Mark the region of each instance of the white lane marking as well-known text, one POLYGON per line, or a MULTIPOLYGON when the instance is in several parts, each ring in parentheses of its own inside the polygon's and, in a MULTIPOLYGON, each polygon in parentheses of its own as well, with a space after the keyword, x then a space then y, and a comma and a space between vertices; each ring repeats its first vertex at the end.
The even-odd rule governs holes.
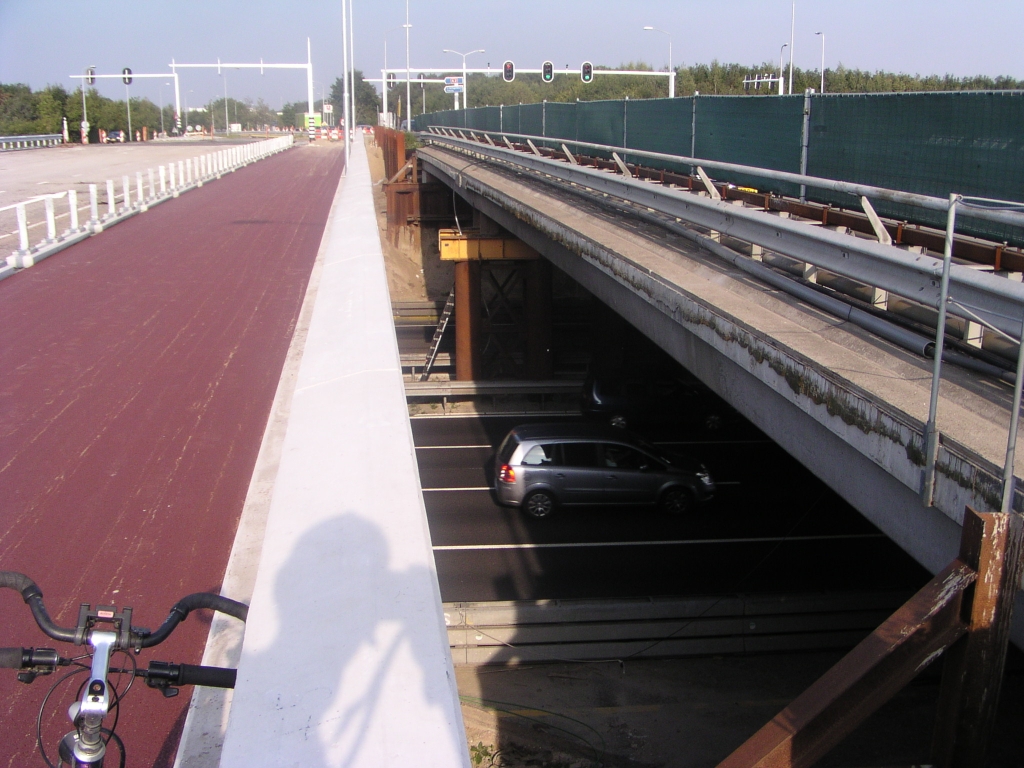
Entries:
MULTIPOLYGON (((488 491, 492 490, 493 486, 486 486, 482 487, 448 487, 426 488, 420 489, 424 492, 448 492, 471 491, 488 491)), ((727 481, 723 482, 717 482, 716 486, 720 487, 725 486, 737 486, 741 485, 741 481, 727 481)))
POLYGON ((710 539, 646 541, 563 543, 533 544, 452 545, 435 545, 433 551, 478 551, 501 550, 522 550, 613 547, 697 545, 720 544, 802 542, 871 539, 885 538, 884 533, 868 534, 826 535, 795 537, 771 537, 724 539, 710 539))
POLYGON ((688 445, 751 445, 774 444, 771 440, 708 440, 704 441, 654 441, 653 444, 659 446, 688 445))
POLYGON ((492 446, 488 444, 484 444, 480 445, 440 445, 416 446, 416 450, 431 450, 454 449, 488 449, 493 450, 492 446))
POLYGON ((434 492, 457 491, 489 491, 493 489, 489 486, 483 487, 463 487, 441 488, 423 488, 422 492, 434 492))

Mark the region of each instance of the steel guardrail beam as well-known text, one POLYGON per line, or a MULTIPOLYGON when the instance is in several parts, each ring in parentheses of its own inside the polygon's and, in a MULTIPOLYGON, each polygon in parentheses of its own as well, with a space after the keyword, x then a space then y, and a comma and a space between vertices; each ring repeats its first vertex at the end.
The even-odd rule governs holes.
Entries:
MULTIPOLYGON (((943 260, 821 228, 638 180, 472 141, 430 134, 422 136, 424 142, 456 151, 463 155, 518 170, 526 169, 541 176, 627 201, 638 206, 751 243, 800 261, 934 308, 940 299, 943 260)), ((1024 284, 956 265, 951 267, 948 312, 970 320, 956 305, 963 306, 985 323, 1013 337, 1020 338, 1024 316, 1024 284)), ((454 182, 460 187, 470 186, 460 168, 452 168, 454 182)))
MULTIPOLYGON (((547 144, 566 144, 582 148, 687 166, 737 173, 859 197, 865 197, 945 213, 949 205, 948 199, 881 187, 721 161, 655 152, 646 150, 585 142, 563 138, 464 128, 468 133, 537 141, 547 144)), ((969 197, 970 203, 963 206, 958 215, 1015 227, 1024 228, 1024 215, 1018 207, 1006 207, 1006 202, 969 197), (979 207, 978 201, 987 202, 997 207, 979 207)))

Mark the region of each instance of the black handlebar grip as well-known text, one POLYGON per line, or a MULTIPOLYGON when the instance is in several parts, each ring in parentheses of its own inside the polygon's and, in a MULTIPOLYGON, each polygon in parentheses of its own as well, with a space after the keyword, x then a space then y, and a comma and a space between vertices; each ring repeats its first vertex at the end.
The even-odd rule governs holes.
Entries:
POLYGON ((181 685, 195 685, 222 688, 235 688, 237 670, 226 668, 181 664, 177 683, 181 685))
POLYGON ((24 648, 0 648, 0 668, 21 669, 23 665, 24 652, 24 648))

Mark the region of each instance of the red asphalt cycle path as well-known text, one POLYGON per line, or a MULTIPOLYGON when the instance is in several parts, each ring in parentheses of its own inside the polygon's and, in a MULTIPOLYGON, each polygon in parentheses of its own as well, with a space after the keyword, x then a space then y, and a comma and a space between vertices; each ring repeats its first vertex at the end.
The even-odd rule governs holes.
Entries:
MULTIPOLYGON (((134 607, 133 625, 156 628, 178 598, 195 591, 218 591, 270 409, 343 165, 342 151, 323 145, 294 149, 239 170, 118 225, 0 283, 0 569, 25 572, 39 584, 57 624, 75 625, 79 602, 134 607)), ((128 766, 171 766, 191 688, 168 700, 138 681, 123 705, 118 731, 128 747, 128 766)), ((0 670, 0 767, 44 765, 35 748, 35 724, 39 703, 58 674, 23 686, 11 670, 0 670)), ((14 591, 0 590, 0 646, 55 646, 36 627, 26 606, 14 591)), ((153 659, 199 664, 210 619, 195 613, 165 643, 137 658, 141 667, 153 659)), ((71 727, 66 712, 81 676, 55 692, 44 719, 44 742, 54 761, 56 742, 71 727)), ((110 747, 108 763, 116 766, 117 748, 110 747)))

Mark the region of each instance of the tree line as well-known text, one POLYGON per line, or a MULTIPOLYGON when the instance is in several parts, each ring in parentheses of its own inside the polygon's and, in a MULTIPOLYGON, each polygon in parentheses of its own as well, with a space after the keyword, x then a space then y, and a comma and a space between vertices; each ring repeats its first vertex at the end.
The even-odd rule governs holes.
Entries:
MULTIPOLYGON (((80 124, 83 114, 81 87, 70 91, 56 84, 34 92, 25 84, 0 84, 0 135, 25 135, 62 133, 63 119, 67 117, 70 139, 77 143, 81 138, 80 124)), ((90 126, 90 141, 98 141, 98 130, 128 130, 128 106, 124 100, 113 100, 100 95, 95 88, 87 88, 85 94, 86 112, 90 126)), ((240 100, 227 98, 227 122, 241 124, 245 130, 263 130, 265 126, 287 126, 293 123, 280 123, 280 116, 261 99, 254 102, 250 99, 240 100)), ((173 102, 159 107, 147 98, 130 98, 132 131, 141 131, 144 125, 152 136, 162 129, 171 134, 176 128, 173 102)), ((212 126, 221 133, 225 130, 225 98, 220 98, 205 105, 202 110, 191 110, 181 115, 183 132, 187 121, 198 129, 208 129, 212 126)))
MULTIPOLYGON (((556 70, 553 83, 543 83, 539 75, 518 75, 512 83, 503 82, 498 68, 493 75, 471 74, 468 79, 469 107, 524 103, 659 98, 668 96, 668 79, 645 76, 601 77, 599 66, 593 83, 582 83, 577 70, 556 70)), ((82 118, 82 89, 70 91, 56 84, 35 92, 23 84, 0 84, 0 135, 61 133, 63 117, 67 118, 72 141, 80 140, 79 124, 82 118)), ((1004 76, 953 77, 849 69, 841 65, 825 71, 826 93, 874 93, 1024 89, 1024 81, 1004 76)), ((676 68, 676 94, 768 96, 777 93, 777 87, 746 87, 743 80, 760 75, 778 75, 777 62, 750 66, 715 62, 676 68)), ((308 104, 305 99, 283 104, 279 113, 262 101, 228 99, 228 123, 239 123, 246 129, 262 130, 265 126, 301 129, 308 104)), ((387 90, 388 110, 408 119, 411 106, 412 116, 454 108, 454 100, 441 84, 412 82, 411 105, 406 102, 406 86, 402 82, 387 90)), ((87 110, 93 141, 98 130, 128 130, 126 101, 107 99, 91 88, 86 91, 87 110)), ((383 104, 377 89, 356 70, 357 124, 375 125, 383 104)), ((131 98, 132 129, 147 126, 150 132, 161 130, 161 108, 146 98, 131 98)), ((206 104, 204 111, 190 111, 188 121, 191 125, 224 131, 224 98, 206 104)), ((820 87, 821 70, 794 68, 793 93, 820 87)), ((337 77, 326 101, 334 106, 335 122, 340 122, 344 83, 337 77)), ((162 106, 163 128, 170 133, 174 128, 173 103, 162 106)), ((620 70, 653 71, 643 62, 630 62, 614 68, 620 70)), ((319 112, 325 100, 317 100, 313 108, 319 112)))

